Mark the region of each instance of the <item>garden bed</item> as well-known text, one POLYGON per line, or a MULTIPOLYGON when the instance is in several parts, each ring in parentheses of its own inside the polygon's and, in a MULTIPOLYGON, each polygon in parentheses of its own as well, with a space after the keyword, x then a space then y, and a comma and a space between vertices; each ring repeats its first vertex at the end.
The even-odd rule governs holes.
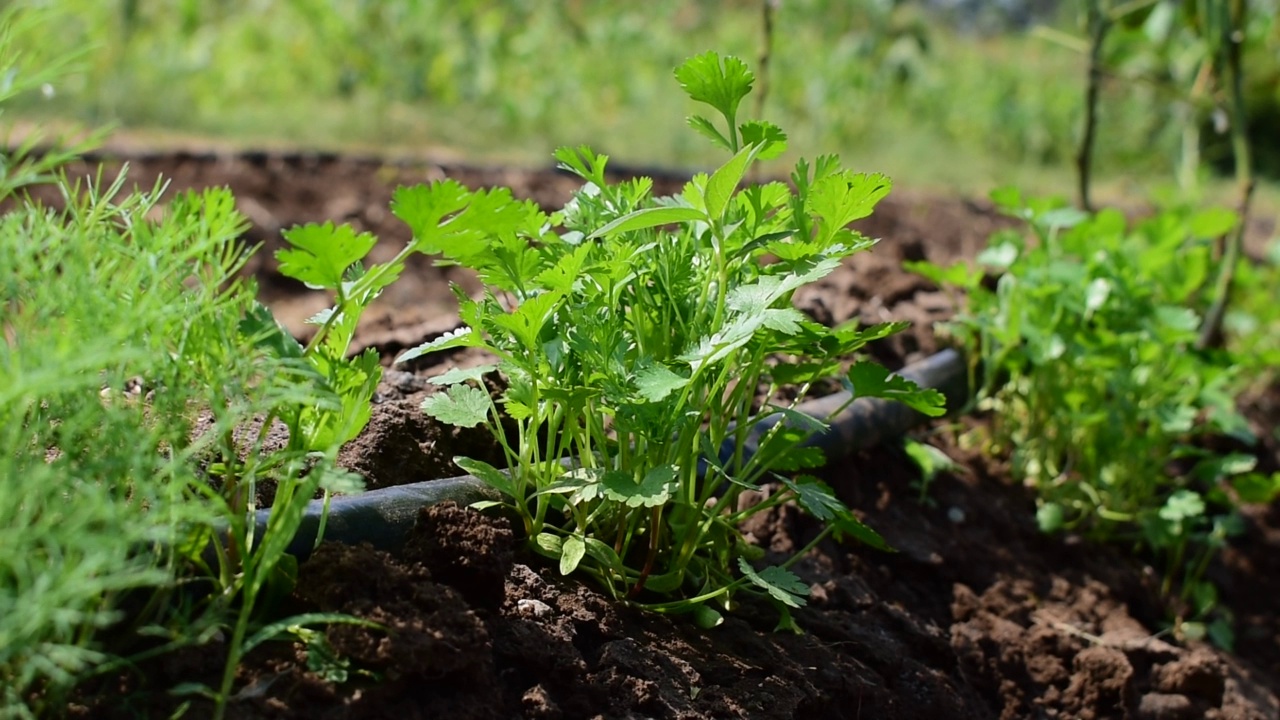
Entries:
MULTIPOLYGON (((1037 530, 1033 494, 1012 482, 1007 468, 969 446, 986 420, 967 416, 933 421, 915 433, 942 449, 964 469, 938 476, 921 502, 918 469, 899 446, 881 446, 835 462, 821 475, 898 553, 827 542, 793 568, 812 588, 809 605, 794 615, 804 634, 775 633, 768 609, 747 607, 713 630, 621 607, 521 551, 506 524, 450 505, 427 510, 401 554, 328 545, 302 566, 289 611, 343 611, 385 623, 393 634, 340 625, 326 632, 340 659, 324 668, 299 645, 268 644, 251 655, 241 669, 232 717, 303 717, 1010 718, 1035 717, 1280 718, 1280 510, 1246 511, 1246 528, 1209 572, 1235 616, 1235 653, 1158 634, 1165 623, 1152 570, 1130 555, 1037 530), (322 673, 346 673, 346 683, 327 682, 322 673)), ((174 153, 131 158, 131 177, 145 188, 161 173, 177 188, 228 185, 254 226, 248 237, 276 249, 280 229, 309 221, 342 220, 383 238, 370 260, 392 255, 407 239, 407 231, 387 209, 392 188, 448 176, 472 186, 502 184, 548 208, 560 208, 578 183, 567 175, 311 155, 174 153)), ((924 357, 941 347, 931 325, 952 313, 947 294, 900 267, 903 260, 951 261, 975 256, 993 229, 1008 224, 983 202, 894 191, 859 228, 882 243, 796 296, 801 308, 823 322, 907 320, 912 329, 869 348, 871 356, 894 369, 924 357)), ((424 378, 469 358, 436 354, 385 374, 368 428, 340 457, 374 488, 458 475, 452 456, 500 457, 487 434, 438 426, 417 408, 430 390, 424 378)), ((446 281, 474 283, 467 275, 417 259, 367 316, 354 345, 377 348, 385 360, 458 325, 446 281)), ((95 717, 162 716, 182 702, 163 693, 180 682, 214 683, 223 666, 214 643, 89 689, 79 714, 95 717)), ((275 314, 296 334, 328 300, 279 275, 265 251, 251 268, 275 314)), ((809 518, 786 507, 751 521, 750 536, 779 557, 804 545, 818 530, 809 518)), ((1258 470, 1280 471, 1280 386, 1249 397, 1246 413, 1263 442, 1258 470)), ((683 178, 657 176, 656 194, 677 191, 683 178)))

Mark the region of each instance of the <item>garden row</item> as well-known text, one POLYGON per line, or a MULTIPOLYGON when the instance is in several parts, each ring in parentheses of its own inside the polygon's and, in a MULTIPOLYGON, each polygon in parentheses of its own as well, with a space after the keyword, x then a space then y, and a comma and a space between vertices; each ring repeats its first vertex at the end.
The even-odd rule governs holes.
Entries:
MULTIPOLYGON (((730 156, 715 172, 693 176, 678 192, 656 198, 647 177, 611 183, 603 156, 581 147, 557 152, 562 167, 584 181, 569 203, 551 214, 505 189, 468 189, 450 179, 397 190, 390 211, 412 230, 412 240, 381 262, 367 261, 378 239, 346 225, 312 224, 285 230, 278 271, 333 298, 302 343, 280 326, 239 273, 251 256, 232 194, 217 189, 160 202, 161 191, 126 193, 123 179, 64 187, 64 208, 56 211, 23 200, 22 191, 65 159, 53 153, 10 165, 0 250, 11 273, 4 286, 3 476, 13 479, 0 501, 6 549, 0 660, 7 709, 22 713, 56 712, 87 676, 110 677, 150 658, 217 645, 222 667, 217 683, 176 687, 185 697, 210 699, 216 715, 251 691, 236 684, 242 657, 274 640, 299 639, 320 668, 346 667, 323 640, 344 625, 385 633, 389 622, 340 608, 289 613, 299 581, 297 560, 287 550, 312 498, 357 492, 363 480, 339 463, 339 452, 367 428, 387 369, 376 351, 350 352, 363 312, 399 280, 413 254, 470 269, 481 287, 456 293, 462 325, 398 356, 395 363, 466 348, 488 357, 433 377, 420 409, 443 424, 488 429, 495 456, 457 461, 498 493, 488 507, 512 519, 520 546, 627 606, 688 615, 703 628, 766 605, 791 630, 812 588, 791 568, 832 537, 890 550, 890 543, 814 471, 827 459, 805 442, 827 419, 797 412, 807 395, 843 387, 848 398, 890 398, 931 416, 943 413, 941 393, 918 387, 857 354, 904 329, 904 323, 824 323, 795 307, 796 291, 824 280, 874 243, 849 227, 890 191, 887 177, 846 171, 833 156, 798 162, 789 182, 745 183, 755 163, 783 153, 787 136, 770 122, 738 120, 754 78, 739 60, 710 53, 687 60, 675 73, 688 95, 716 112, 690 124, 730 156), (781 557, 749 529, 798 506, 819 523, 781 557), (262 486, 274 489, 265 526, 254 522, 262 486), (747 447, 752 429, 777 421, 747 447)), ((1241 505, 1271 503, 1280 491, 1280 468, 1255 446, 1275 443, 1237 413, 1237 397, 1271 387, 1277 365, 1276 261, 1242 265, 1234 280, 1235 308, 1215 342, 1200 342, 1217 266, 1216 242, 1240 222, 1231 212, 1171 208, 1134 224, 1114 210, 1088 214, 1007 191, 996 202, 1026 226, 997 235, 975 265, 913 267, 941 285, 962 291, 952 335, 972 363, 972 409, 994 416, 980 440, 1039 495, 1035 516, 1042 529, 1133 546, 1156 567, 1173 637, 1231 645, 1231 621, 1208 575, 1216 554, 1243 525, 1241 505)))

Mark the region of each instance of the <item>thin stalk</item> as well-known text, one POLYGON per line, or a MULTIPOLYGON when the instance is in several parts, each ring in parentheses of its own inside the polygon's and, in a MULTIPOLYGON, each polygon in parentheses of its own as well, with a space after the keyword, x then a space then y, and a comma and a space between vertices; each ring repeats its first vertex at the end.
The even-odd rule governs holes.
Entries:
POLYGON ((1090 196, 1090 188, 1097 123, 1097 109, 1102 78, 1101 65, 1102 48, 1111 27, 1111 20, 1102 10, 1099 0, 1088 0, 1087 7, 1090 40, 1087 73, 1085 111, 1081 141, 1077 151, 1076 159, 1079 201, 1082 209, 1092 212, 1093 206, 1090 196))
MULTIPOLYGON (((775 31, 774 15, 782 0, 762 0, 762 37, 760 51, 757 64, 758 70, 756 76, 757 82, 756 86, 755 113, 756 118, 764 118, 764 109, 770 90, 770 66, 773 52, 775 31)), ((754 164, 750 172, 751 183, 758 183, 760 179, 761 168, 760 164, 754 164)))
POLYGON ((1237 225, 1227 238, 1215 287, 1215 298, 1204 319, 1196 345, 1201 350, 1220 346, 1224 343, 1223 323, 1234 287, 1235 273, 1241 260, 1243 244, 1255 182, 1252 172, 1251 149, 1248 141, 1244 100, 1242 56, 1247 26, 1248 5, 1246 0, 1229 0, 1230 22, 1224 36, 1227 74, 1229 82, 1231 131, 1236 180, 1240 194, 1237 225))
POLYGON ((634 598, 642 592, 646 582, 654 567, 661 544, 661 521, 663 505, 652 507, 650 515, 650 541, 645 563, 636 582, 628 594, 628 598, 634 598))
POLYGON ((823 528, 813 539, 781 565, 782 569, 788 569, 799 560, 806 555, 830 534, 834 529, 833 525, 827 524, 823 528))

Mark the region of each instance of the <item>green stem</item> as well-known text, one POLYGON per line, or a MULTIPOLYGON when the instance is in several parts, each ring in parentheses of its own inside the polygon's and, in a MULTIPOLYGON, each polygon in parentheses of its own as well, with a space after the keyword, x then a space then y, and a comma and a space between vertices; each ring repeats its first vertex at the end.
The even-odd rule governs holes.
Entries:
POLYGON ((1235 173, 1240 195, 1237 225, 1227 238, 1215 287, 1215 298, 1204 319, 1196 345, 1201 350, 1220 346, 1224 343, 1223 324, 1234 287, 1235 273, 1241 261, 1243 244, 1255 182, 1252 172, 1251 152, 1247 132, 1247 119, 1244 101, 1242 56, 1244 39, 1246 35, 1248 6, 1245 0, 1230 0, 1230 20, 1224 36, 1227 73, 1229 78, 1232 149, 1235 162, 1235 173))
POLYGON ((1111 26, 1110 18, 1102 11, 1099 0, 1087 0, 1088 23, 1090 38, 1085 105, 1082 135, 1076 158, 1079 201, 1082 208, 1092 213, 1093 207, 1090 197, 1090 185, 1092 173, 1092 165, 1097 123, 1097 109, 1102 78, 1101 63, 1102 48, 1111 26))

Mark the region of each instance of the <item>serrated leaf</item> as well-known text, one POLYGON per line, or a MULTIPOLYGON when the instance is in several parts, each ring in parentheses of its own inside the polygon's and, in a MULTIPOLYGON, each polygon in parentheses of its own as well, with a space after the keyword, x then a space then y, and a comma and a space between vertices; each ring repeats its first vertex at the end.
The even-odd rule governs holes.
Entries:
POLYGON ((303 346, 281 326, 269 309, 260 302, 255 301, 238 325, 239 333, 250 341, 254 346, 267 349, 278 357, 283 358, 301 359, 304 355, 303 346))
POLYGON ((562 257, 552 266, 542 271, 535 276, 534 281, 547 289, 567 294, 571 292, 582 273, 587 260, 590 255, 595 248, 594 244, 584 243, 562 257))
POLYGON ((663 399, 672 392, 688 385, 689 379, 681 376, 662 365, 651 365, 637 372, 635 382, 640 395, 651 402, 656 402, 663 399))
POLYGON ((796 494, 798 504, 819 521, 828 522, 848 512, 847 508, 844 503, 837 498, 830 487, 815 477, 806 475, 802 475, 793 480, 783 478, 784 484, 796 494))
POLYGON ((696 115, 687 117, 687 124, 696 131, 709 139, 717 146, 726 150, 732 150, 731 142, 718 130, 710 120, 702 116, 696 115))
POLYGON ((485 347, 486 344, 480 334, 470 327, 462 327, 445 333, 439 337, 404 352, 395 359, 393 364, 399 364, 422 356, 429 353, 461 347, 485 347))
POLYGON ((586 546, 582 538, 577 535, 569 535, 562 540, 559 568, 562 575, 569 575, 577 568, 586 553, 586 546))
POLYGON ((601 481, 607 498, 622 503, 629 507, 655 507, 665 504, 670 498, 675 489, 675 480, 677 476, 677 469, 672 466, 660 466, 650 470, 638 485, 627 473, 615 471, 607 472, 601 481))
POLYGON ((841 261, 834 258, 823 258, 814 262, 800 264, 808 266, 798 268, 793 272, 761 277, 757 282, 732 288, 726 299, 726 306, 733 310, 748 314, 759 314, 789 293, 809 283, 823 278, 840 266, 841 261))
POLYGON ((708 219, 703 212, 691 207, 673 206, 640 209, 617 219, 590 234, 587 239, 594 239, 668 224, 704 220, 708 219))
POLYGON ((852 221, 869 216, 876 204, 890 192, 893 183, 885 176, 880 174, 855 174, 846 170, 824 177, 813 184, 806 199, 806 211, 821 217, 824 223, 824 237, 830 237, 852 221))
POLYGON ((316 313, 304 321, 306 324, 318 326, 322 326, 330 320, 336 312, 336 308, 331 307, 322 310, 316 313))
POLYGON ((454 463, 464 471, 476 477, 505 496, 510 497, 514 496, 514 489, 513 482, 509 474, 501 471, 486 462, 466 457, 460 456, 453 458, 454 463))
POLYGON ((676 69, 675 75, 679 83, 689 97, 695 101, 705 103, 716 109, 733 124, 740 101, 750 92, 755 78, 744 62, 733 56, 722 57, 714 51, 709 52, 689 58, 676 69))
POLYGON ((394 191, 390 207, 393 214, 408 225, 416 241, 425 244, 420 250, 427 253, 436 252, 435 248, 424 246, 434 238, 442 221, 466 207, 470 197, 470 191, 456 180, 446 179, 426 185, 418 185, 398 188, 394 191))
POLYGON ((679 359, 688 363, 695 371, 704 365, 713 364, 723 359, 736 350, 749 342, 754 333, 762 324, 762 316, 743 313, 739 313, 724 327, 718 332, 700 340, 695 348, 680 355, 679 359))
POLYGON ((307 451, 323 451, 351 440, 367 425, 372 413, 371 398, 381 378, 382 371, 377 353, 371 349, 350 360, 334 355, 330 349, 324 347, 306 357, 339 400, 337 409, 314 404, 302 409, 297 418, 303 446, 307 451))
POLYGON ((898 375, 894 375, 881 365, 868 361, 860 361, 851 367, 846 376, 855 397, 877 397, 898 401, 925 415, 936 417, 945 414, 945 397, 935 389, 922 389, 917 384, 898 375))
POLYGON ((490 409, 490 398, 488 392, 470 385, 452 385, 443 392, 439 392, 428 397, 422 402, 421 407, 426 414, 444 423, 460 427, 473 427, 486 422, 490 409))
POLYGON ((1158 512, 1159 516, 1166 521, 1177 523, 1203 515, 1206 509, 1206 505, 1199 493, 1190 490, 1182 489, 1172 493, 1158 512))
POLYGON ((778 125, 765 121, 750 121, 740 125, 740 133, 743 143, 749 145, 759 145, 760 149, 756 159, 763 160, 773 159, 781 155, 787 149, 787 135, 778 125))
POLYGON ((789 335, 799 333, 802 323, 806 321, 807 317, 793 306, 787 308, 772 308, 764 310, 761 315, 761 323, 768 328, 789 335))
POLYGON ((537 352, 541 345, 539 338, 543 328, 562 299, 564 294, 552 291, 526 299, 512 312, 495 316, 492 322, 497 326, 511 332, 517 341, 527 349, 537 352))
POLYGON ((571 147, 561 147, 556 149, 553 154, 558 163, 557 167, 571 172, 600 188, 606 181, 604 172, 609 159, 607 155, 595 153, 593 149, 586 145, 581 145, 575 148, 571 147))
POLYGON ((743 558, 738 558, 738 565, 741 572, 751 583, 764 590, 774 599, 793 608, 799 608, 805 606, 809 588, 796 575, 781 567, 769 566, 758 572, 743 558))
POLYGON ((337 290, 341 285, 348 267, 365 257, 378 241, 371 233, 357 233, 348 225, 335 226, 331 221, 323 224, 308 224, 283 231, 282 236, 293 247, 277 251, 276 256, 279 262, 279 273, 302 282, 313 288, 337 290))
POLYGON ((842 539, 847 536, 852 537, 870 547, 886 552, 896 552, 893 547, 888 544, 881 535, 856 517, 851 511, 845 510, 828 523, 835 528, 834 532, 837 539, 842 539))
POLYGON ((451 385, 467 381, 480 382, 485 375, 496 370, 497 365, 487 364, 469 368, 452 368, 446 372, 427 379, 429 383, 435 385, 451 385))

